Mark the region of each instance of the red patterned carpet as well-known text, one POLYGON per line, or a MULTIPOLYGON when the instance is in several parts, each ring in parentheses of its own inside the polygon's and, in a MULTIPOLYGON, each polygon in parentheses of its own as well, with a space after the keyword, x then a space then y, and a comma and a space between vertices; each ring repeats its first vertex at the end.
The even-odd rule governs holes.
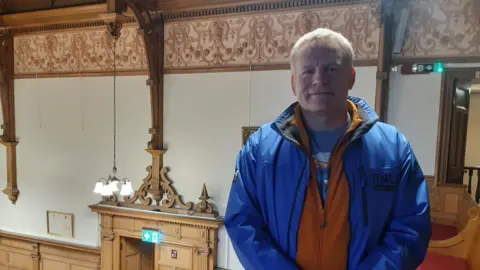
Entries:
MULTIPOLYGON (((429 252, 427 255, 425 260, 421 266, 416 270, 469 270, 469 266, 464 260, 457 258, 449 256, 445 256, 437 253, 429 252)), ((444 225, 438 224, 432 224, 432 240, 444 240, 452 237, 457 234, 455 227, 451 226, 444 225)))

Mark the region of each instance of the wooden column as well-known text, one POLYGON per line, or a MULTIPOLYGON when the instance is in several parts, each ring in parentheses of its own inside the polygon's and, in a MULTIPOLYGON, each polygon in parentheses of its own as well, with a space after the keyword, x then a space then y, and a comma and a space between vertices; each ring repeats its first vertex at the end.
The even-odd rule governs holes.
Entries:
POLYGON ((151 139, 148 143, 147 151, 152 155, 152 165, 151 178, 148 191, 158 204, 162 196, 161 177, 160 171, 163 167, 163 155, 165 151, 163 148, 163 129, 164 91, 163 87, 164 59, 164 21, 161 15, 155 18, 152 18, 150 11, 145 5, 133 0, 126 0, 127 6, 133 10, 140 27, 143 32, 144 40, 148 63, 149 77, 147 84, 150 88, 150 98, 152 121, 149 131, 151 135, 151 139))
POLYGON ((14 55, 13 34, 7 29, 0 29, 0 95, 3 117, 3 126, 2 124, 3 133, 0 139, 0 142, 7 147, 7 186, 3 191, 14 204, 19 196, 19 191, 17 187, 16 162, 16 150, 15 117, 14 90, 14 55))
POLYGON ((391 69, 392 61, 394 29, 393 4, 393 0, 381 0, 376 8, 378 13, 376 14, 381 27, 379 41, 379 51, 377 68, 376 79, 375 109, 380 119, 381 122, 387 122, 389 88, 389 77, 391 69))

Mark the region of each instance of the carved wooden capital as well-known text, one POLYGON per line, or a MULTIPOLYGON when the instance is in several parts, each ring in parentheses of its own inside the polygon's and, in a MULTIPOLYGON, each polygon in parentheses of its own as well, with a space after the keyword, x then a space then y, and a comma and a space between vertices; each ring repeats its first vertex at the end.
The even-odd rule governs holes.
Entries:
POLYGON ((102 232, 101 237, 102 240, 112 241, 114 240, 116 235, 115 234, 114 232, 102 232))
POLYGON ((122 23, 118 22, 111 22, 107 24, 107 27, 111 37, 116 41, 120 38, 121 32, 122 27, 123 27, 122 23))
POLYGON ((211 253, 211 249, 210 247, 198 248, 198 247, 194 249, 196 254, 199 256, 206 257, 208 257, 211 253))

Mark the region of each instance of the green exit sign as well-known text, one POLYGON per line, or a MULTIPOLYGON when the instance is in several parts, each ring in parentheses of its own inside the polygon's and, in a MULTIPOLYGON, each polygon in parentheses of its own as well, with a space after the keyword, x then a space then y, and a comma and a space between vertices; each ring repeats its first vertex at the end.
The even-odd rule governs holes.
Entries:
POLYGON ((443 73, 444 71, 444 67, 442 63, 440 63, 436 62, 438 63, 427 63, 413 64, 412 67, 412 72, 418 74, 426 74, 434 72, 437 73, 443 73))
POLYGON ((162 233, 157 231, 151 230, 142 230, 142 241, 145 242, 158 244, 162 242, 164 237, 162 233))

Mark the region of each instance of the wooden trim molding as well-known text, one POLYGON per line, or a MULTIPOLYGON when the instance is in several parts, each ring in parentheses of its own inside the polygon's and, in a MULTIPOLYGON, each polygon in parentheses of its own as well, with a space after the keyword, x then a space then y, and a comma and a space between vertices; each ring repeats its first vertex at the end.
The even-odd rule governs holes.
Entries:
POLYGON ((282 10, 288 10, 323 7, 328 7, 358 4, 365 4, 371 2, 368 0, 310 0, 290 1, 268 0, 258 0, 236 1, 218 0, 210 1, 206 6, 204 1, 200 0, 186 1, 169 0, 160 2, 158 8, 164 12, 163 16, 166 21, 179 20, 190 20, 205 17, 211 18, 217 16, 223 16, 232 14, 259 13, 263 13, 267 11, 282 10), (182 4, 182 2, 192 2, 190 3, 182 4))
POLYGON ((14 269, 35 270, 46 269, 50 270, 75 269, 96 270, 100 269, 100 249, 97 247, 92 247, 56 241, 37 237, 27 236, 22 234, 0 231, 0 267, 7 267, 4 269, 14 269))
POLYGON ((30 12, 14 14, 11 14, 0 16, 0 26, 7 27, 13 29, 43 27, 50 25, 58 25, 76 23, 85 23, 100 20, 100 15, 105 14, 107 10, 107 4, 97 4, 95 5, 89 5, 41 11, 30 12))
POLYGON ((15 110, 14 87, 14 44, 12 32, 8 30, 0 30, 0 96, 3 118, 3 126, 2 124, 3 133, 0 139, 0 143, 4 145, 7 149, 7 185, 3 192, 13 204, 17 201, 19 193, 17 186, 16 150, 17 140, 16 142, 15 123, 15 110))

